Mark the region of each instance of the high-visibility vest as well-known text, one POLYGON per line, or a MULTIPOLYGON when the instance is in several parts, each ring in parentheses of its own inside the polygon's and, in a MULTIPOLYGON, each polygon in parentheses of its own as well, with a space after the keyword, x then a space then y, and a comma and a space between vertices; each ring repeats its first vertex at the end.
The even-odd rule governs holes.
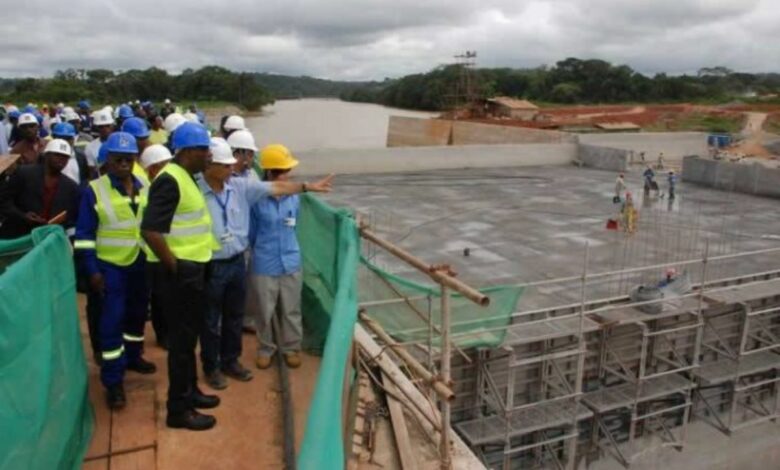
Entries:
POLYGON ((159 174, 169 174, 176 181, 179 192, 179 200, 174 214, 169 233, 164 235, 168 246, 175 258, 185 260, 204 263, 210 261, 213 250, 219 250, 220 246, 212 232, 212 221, 203 195, 190 174, 183 168, 175 162, 170 162, 159 174))
POLYGON ((95 209, 99 222, 96 239, 96 251, 98 259, 120 266, 130 266, 137 258, 143 244, 140 232, 140 225, 147 202, 147 188, 142 188, 137 197, 136 202, 138 206, 137 213, 132 212, 130 197, 123 195, 113 187, 108 175, 105 175, 89 183, 96 197, 95 209))
POLYGON ((151 185, 147 174, 143 167, 134 161, 132 169, 132 174, 140 181, 143 186, 147 188, 151 185))

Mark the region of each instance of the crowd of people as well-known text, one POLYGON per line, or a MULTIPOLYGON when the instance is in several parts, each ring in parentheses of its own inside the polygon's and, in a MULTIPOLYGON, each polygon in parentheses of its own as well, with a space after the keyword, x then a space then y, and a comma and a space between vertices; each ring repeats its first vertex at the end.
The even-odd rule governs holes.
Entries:
POLYGON ((295 182, 290 175, 299 162, 284 145, 275 144, 259 150, 241 115, 224 116, 215 132, 207 130, 204 114, 193 105, 183 114, 167 99, 158 111, 153 103, 137 101, 93 110, 85 99, 73 107, 63 105, 19 108, 9 104, 1 107, 0 154, 19 154, 18 162, 4 174, 0 186, 0 238, 22 237, 41 225, 61 225, 72 241, 79 290, 86 294, 86 317, 94 361, 100 365, 100 377, 111 410, 125 407, 124 377, 127 371, 143 374, 155 374, 156 365, 144 359, 144 330, 150 317, 158 345, 168 350, 168 375, 167 426, 202 431, 215 426, 216 418, 196 410, 218 407, 220 397, 204 393, 198 385, 196 346, 200 342, 203 379, 213 390, 226 389, 229 379, 252 381, 253 373, 240 362, 246 300, 250 289, 256 301, 257 369, 269 368, 275 355, 291 368, 299 367, 302 332, 300 302, 302 284, 300 251, 295 233, 299 209, 298 193, 331 191, 332 175, 313 183, 295 182), (275 315, 279 320, 278 338, 271 333, 275 315))

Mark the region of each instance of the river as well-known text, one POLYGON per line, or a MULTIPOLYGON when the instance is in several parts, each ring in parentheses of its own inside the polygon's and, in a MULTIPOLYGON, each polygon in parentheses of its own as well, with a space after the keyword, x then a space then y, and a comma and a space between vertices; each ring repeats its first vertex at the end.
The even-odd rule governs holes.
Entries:
POLYGON ((429 117, 434 115, 430 113, 403 110, 371 104, 344 102, 337 99, 302 99, 300 100, 281 100, 270 106, 264 108, 262 115, 246 118, 246 124, 253 134, 259 147, 274 143, 284 144, 294 151, 337 148, 372 148, 385 147, 389 115, 419 117, 429 117))

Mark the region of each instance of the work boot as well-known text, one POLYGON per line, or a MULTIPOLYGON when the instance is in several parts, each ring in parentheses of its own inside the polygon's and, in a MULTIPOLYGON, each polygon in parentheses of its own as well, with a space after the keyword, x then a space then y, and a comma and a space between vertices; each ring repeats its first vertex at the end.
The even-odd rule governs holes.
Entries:
POLYGON ((256 367, 259 369, 267 369, 270 367, 272 359, 271 356, 258 356, 256 360, 256 367))
POLYGON ((227 381, 221 370, 217 369, 217 370, 212 371, 205 374, 205 380, 208 385, 215 390, 222 390, 228 387, 227 381))
POLYGON ((298 368, 301 364, 301 360, 299 352, 290 352, 284 354, 284 359, 288 367, 293 368, 298 368))
POLYGON ((216 418, 209 415, 202 414, 194 410, 189 410, 183 413, 174 415, 169 413, 166 419, 166 425, 170 428, 181 428, 196 431, 201 431, 210 429, 214 427, 216 423, 216 418))
POLYGON ((220 398, 215 395, 208 395, 201 392, 200 390, 196 389, 192 395, 191 402, 193 408, 203 409, 207 409, 216 408, 220 403, 220 398))
POLYGON ((123 386, 121 383, 108 387, 107 392, 107 404, 110 410, 119 410, 123 409, 126 405, 126 398, 123 386))
POLYGON ((228 366, 222 368, 224 374, 234 379, 245 382, 251 381, 253 377, 252 373, 248 369, 244 367, 236 360, 231 362, 228 366))
POLYGON ((126 369, 142 374, 146 375, 151 374, 156 372, 156 366, 154 363, 144 360, 141 356, 137 360, 132 363, 129 363, 126 367, 126 369))

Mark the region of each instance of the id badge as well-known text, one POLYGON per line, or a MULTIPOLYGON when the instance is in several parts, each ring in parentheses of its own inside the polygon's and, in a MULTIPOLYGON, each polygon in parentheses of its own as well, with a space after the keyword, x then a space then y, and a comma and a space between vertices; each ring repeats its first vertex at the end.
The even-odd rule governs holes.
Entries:
POLYGON ((287 217, 289 218, 285 218, 284 221, 285 226, 290 227, 292 227, 291 228, 296 226, 296 218, 292 217, 287 217))

